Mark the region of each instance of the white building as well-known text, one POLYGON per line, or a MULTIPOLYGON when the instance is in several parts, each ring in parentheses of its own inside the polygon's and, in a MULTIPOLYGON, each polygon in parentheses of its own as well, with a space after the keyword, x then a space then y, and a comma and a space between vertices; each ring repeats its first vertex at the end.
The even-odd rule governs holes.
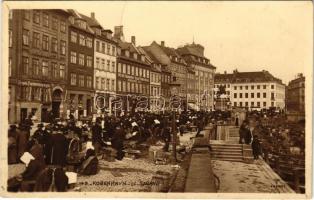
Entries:
POLYGON ((111 30, 105 29, 99 24, 95 18, 95 14, 93 12, 89 21, 89 24, 93 29, 95 33, 94 44, 94 80, 95 98, 99 96, 103 96, 105 98, 101 98, 104 100, 99 107, 107 109, 109 108, 109 97, 116 94, 116 80, 117 58, 117 52, 118 44, 117 40, 113 38, 111 30))
POLYGON ((231 74, 227 74, 227 73, 215 75, 215 81, 214 94, 217 98, 217 93, 219 90, 219 86, 224 86, 226 94, 229 98, 231 108, 232 107, 243 107, 251 109, 257 109, 257 110, 265 108, 266 109, 273 107, 280 109, 285 109, 285 86, 280 79, 273 77, 269 72, 264 70, 256 72, 239 72, 236 70, 231 74))

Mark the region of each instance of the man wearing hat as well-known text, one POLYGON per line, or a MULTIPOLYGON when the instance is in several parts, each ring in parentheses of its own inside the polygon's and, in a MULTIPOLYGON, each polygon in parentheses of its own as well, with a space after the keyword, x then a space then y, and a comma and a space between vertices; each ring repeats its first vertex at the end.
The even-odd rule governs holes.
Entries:
POLYGON ((17 141, 18 147, 17 145, 18 149, 18 157, 21 157, 24 153, 25 152, 27 147, 27 143, 29 139, 29 134, 28 129, 26 125, 22 123, 20 123, 19 126, 20 131, 17 132, 17 141))
POLYGON ((57 124, 55 124, 55 125, 52 132, 53 133, 51 138, 52 140, 52 164, 55 165, 65 166, 66 164, 66 158, 68 147, 68 145, 66 137, 64 136, 62 132, 62 128, 57 124))
POLYGON ((102 131, 101 122, 101 118, 96 118, 96 122, 94 126, 92 128, 92 143, 95 149, 96 156, 100 151, 100 148, 105 145, 102 139, 102 131))
POLYGON ((44 127, 43 123, 40 123, 36 126, 38 127, 36 131, 34 133, 32 137, 32 138, 36 139, 39 143, 39 144, 43 145, 43 137, 45 130, 43 129, 44 127))

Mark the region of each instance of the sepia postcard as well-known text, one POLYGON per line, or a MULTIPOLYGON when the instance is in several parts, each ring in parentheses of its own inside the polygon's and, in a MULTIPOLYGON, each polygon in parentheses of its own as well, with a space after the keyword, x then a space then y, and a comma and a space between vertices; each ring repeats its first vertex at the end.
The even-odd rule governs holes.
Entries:
POLYGON ((0 197, 77 197, 191 199, 211 198, 288 199, 308 199, 312 197, 313 31, 313 6, 311 1, 3 1, 2 6, 2 37, 1 102, 0 197))

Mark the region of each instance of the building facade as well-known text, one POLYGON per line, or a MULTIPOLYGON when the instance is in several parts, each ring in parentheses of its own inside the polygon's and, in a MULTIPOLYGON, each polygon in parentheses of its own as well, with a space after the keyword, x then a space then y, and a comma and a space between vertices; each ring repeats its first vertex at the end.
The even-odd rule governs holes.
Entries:
POLYGON ((9 113, 9 123, 18 123, 24 120, 29 114, 33 115, 35 120, 42 121, 47 121, 49 116, 56 118, 64 116, 64 97, 66 89, 67 78, 68 36, 68 22, 69 12, 65 10, 11 10, 9 20, 9 113))
POLYGON ((82 15, 74 10, 69 10, 72 15, 69 19, 69 47, 68 70, 68 79, 66 100, 67 104, 67 116, 71 113, 74 117, 79 119, 83 117, 87 117, 92 115, 93 111, 93 105, 94 91, 93 87, 94 71, 94 32, 88 24, 87 21, 86 16, 82 15))
POLYGON ((119 46, 118 53, 117 64, 118 62, 117 71, 117 88, 116 90, 118 95, 122 100, 123 104, 122 109, 123 111, 134 112, 136 108, 145 110, 149 109, 150 83, 150 69, 151 65, 147 60, 144 53, 139 50, 136 46, 136 39, 133 35, 130 42, 126 42, 124 39, 123 30, 123 26, 116 26, 114 36, 118 41, 119 46), (139 102, 143 102, 141 106, 139 102))
POLYGON ((196 104, 197 108, 203 110, 209 110, 213 109, 214 99, 213 93, 214 81, 214 76, 216 67, 211 64, 209 59, 204 56, 204 47, 199 44, 195 44, 194 41, 192 44, 188 44, 178 48, 177 52, 182 56, 189 67, 189 73, 187 74, 188 78, 187 84, 188 92, 188 97, 189 95, 188 102, 191 104, 196 104))
POLYGON ((181 109, 186 109, 187 101, 187 71, 188 69, 187 64, 184 60, 177 52, 174 48, 166 47, 164 41, 161 42, 161 44, 157 44, 154 40, 150 46, 144 47, 149 50, 154 57, 164 66, 164 70, 161 71, 164 72, 170 72, 171 76, 170 77, 170 83, 169 81, 169 77, 168 73, 162 73, 162 86, 165 85, 163 82, 165 83, 165 79, 168 83, 165 84, 169 87, 169 88, 162 88, 167 95, 170 96, 170 88, 170 84, 179 84, 178 91, 174 92, 177 94, 181 97, 182 102, 181 106, 182 105, 181 109))
POLYGON ((93 84, 95 91, 94 106, 94 110, 101 113, 108 112, 109 106, 109 99, 116 94, 116 79, 117 57, 117 40, 112 37, 112 31, 104 28, 96 19, 93 12, 90 17, 84 16, 88 23, 88 24, 93 30, 95 34, 94 37, 94 79, 93 84), (96 103, 97 100, 102 101, 96 103))
POLYGON ((284 109, 285 107, 285 86, 280 79, 276 78, 267 71, 249 72, 239 72, 236 70, 231 74, 227 74, 227 73, 215 75, 215 82, 214 95, 217 95, 220 87, 225 88, 225 93, 228 98, 230 102, 230 107, 236 108, 237 107, 245 108, 253 110, 267 109, 271 108, 284 109))
POLYGON ((287 102, 286 100, 287 106, 287 111, 290 112, 296 112, 302 114, 300 115, 304 115, 305 113, 305 76, 304 78, 303 74, 298 74, 297 78, 293 80, 290 81, 287 87, 287 102))

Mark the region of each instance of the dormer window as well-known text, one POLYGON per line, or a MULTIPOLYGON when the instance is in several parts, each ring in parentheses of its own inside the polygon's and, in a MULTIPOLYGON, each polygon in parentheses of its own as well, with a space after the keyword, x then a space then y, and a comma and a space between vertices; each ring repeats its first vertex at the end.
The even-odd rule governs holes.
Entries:
POLYGON ((71 16, 69 18, 70 23, 73 24, 74 24, 74 18, 75 17, 71 16))
POLYGON ((138 57, 137 53, 133 53, 133 58, 135 59, 139 58, 138 57))
POLYGON ((77 23, 80 28, 85 29, 86 29, 86 22, 84 20, 78 19, 77 18, 77 23))
POLYGON ((128 57, 130 56, 130 52, 127 50, 125 50, 125 56, 128 57))
POLYGON ((95 28, 96 35, 101 35, 101 29, 99 28, 95 28))
POLYGON ((145 60, 145 59, 144 55, 141 55, 141 61, 144 62, 145 60))

